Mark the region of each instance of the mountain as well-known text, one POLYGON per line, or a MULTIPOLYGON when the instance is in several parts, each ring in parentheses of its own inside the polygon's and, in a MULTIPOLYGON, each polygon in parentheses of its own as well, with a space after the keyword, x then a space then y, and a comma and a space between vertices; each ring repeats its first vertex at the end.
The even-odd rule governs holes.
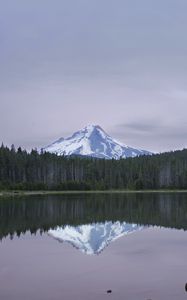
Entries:
POLYGON ((141 150, 129 147, 117 141, 108 135, 100 126, 96 125, 89 125, 81 130, 74 133, 72 136, 65 139, 61 138, 48 146, 43 148, 42 151, 47 152, 54 153, 58 155, 63 155, 67 156, 74 155, 80 155, 99 158, 114 159, 133 157, 143 155, 151 155, 151 152, 145 150, 141 150))
POLYGON ((111 242, 123 236, 143 229, 145 227, 134 224, 129 224, 125 222, 118 222, 120 221, 114 222, 109 221, 104 223, 97 223, 82 225, 75 227, 67 225, 63 227, 58 227, 54 230, 49 230, 48 233, 50 236, 61 242, 68 242, 85 254, 92 255, 101 253, 111 242))

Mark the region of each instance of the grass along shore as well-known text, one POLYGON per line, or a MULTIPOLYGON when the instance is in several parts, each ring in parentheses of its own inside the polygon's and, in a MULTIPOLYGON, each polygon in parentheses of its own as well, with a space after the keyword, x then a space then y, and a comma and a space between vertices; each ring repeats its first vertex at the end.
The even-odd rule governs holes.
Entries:
POLYGON ((118 193, 116 194, 129 193, 187 193, 187 190, 173 190, 165 189, 161 189, 159 190, 100 190, 80 191, 70 191, 72 190, 64 191, 22 191, 24 190, 16 191, 0 191, 0 197, 11 196, 20 196, 39 195, 54 195, 73 194, 89 194, 93 193, 98 194, 109 194, 114 193, 112 194, 118 193))

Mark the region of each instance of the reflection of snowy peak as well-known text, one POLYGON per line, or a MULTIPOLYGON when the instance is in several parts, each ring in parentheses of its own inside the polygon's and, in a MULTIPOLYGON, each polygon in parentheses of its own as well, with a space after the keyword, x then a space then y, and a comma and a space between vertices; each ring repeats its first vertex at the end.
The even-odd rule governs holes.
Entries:
POLYGON ((113 241, 120 237, 142 229, 144 226, 139 226, 135 224, 121 223, 118 221, 114 223, 110 222, 82 225, 75 227, 67 225, 63 227, 58 227, 54 230, 49 230, 49 235, 60 241, 65 241, 71 243, 75 247, 83 252, 87 254, 93 255, 94 254, 98 254, 113 241))
POLYGON ((65 139, 61 138, 50 145, 44 148, 43 147, 43 151, 54 153, 58 155, 63 155, 67 156, 72 155, 80 155, 101 158, 112 159, 112 158, 116 159, 129 157, 133 157, 141 155, 150 155, 150 152, 129 147, 117 141, 108 135, 100 126, 96 125, 89 125, 81 130, 76 132, 70 137, 65 139))

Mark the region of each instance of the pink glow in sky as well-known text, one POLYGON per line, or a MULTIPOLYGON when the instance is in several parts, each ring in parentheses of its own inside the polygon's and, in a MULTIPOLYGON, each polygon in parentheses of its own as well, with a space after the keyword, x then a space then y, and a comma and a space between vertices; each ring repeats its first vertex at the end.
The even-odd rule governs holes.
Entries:
POLYGON ((33 147, 42 147, 60 137, 69 135, 90 123, 99 124, 112 136, 131 146, 143 148, 153 151, 160 151, 184 148, 187 144, 187 40, 186 34, 187 22, 187 2, 183 0, 152 1, 148 0, 105 0, 101 1, 73 0, 68 1, 60 0, 51 1, 47 0, 36 0, 30 1, 18 0, 10 1, 1 1, 0 21, 0 142, 10 145, 13 143, 29 149, 33 147))

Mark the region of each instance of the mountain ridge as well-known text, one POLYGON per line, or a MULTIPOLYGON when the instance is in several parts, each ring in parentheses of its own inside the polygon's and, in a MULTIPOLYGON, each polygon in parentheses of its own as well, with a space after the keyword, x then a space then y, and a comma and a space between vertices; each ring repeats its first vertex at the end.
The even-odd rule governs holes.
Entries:
POLYGON ((151 155, 152 153, 146 150, 137 149, 126 145, 120 142, 113 138, 104 131, 99 125, 95 125, 91 124, 76 132, 72 136, 65 138, 61 138, 50 144, 42 149, 42 151, 56 154, 60 156, 61 155, 67 156, 76 155, 86 156, 98 158, 112 159, 118 159, 122 158, 133 157, 143 155, 151 155))

